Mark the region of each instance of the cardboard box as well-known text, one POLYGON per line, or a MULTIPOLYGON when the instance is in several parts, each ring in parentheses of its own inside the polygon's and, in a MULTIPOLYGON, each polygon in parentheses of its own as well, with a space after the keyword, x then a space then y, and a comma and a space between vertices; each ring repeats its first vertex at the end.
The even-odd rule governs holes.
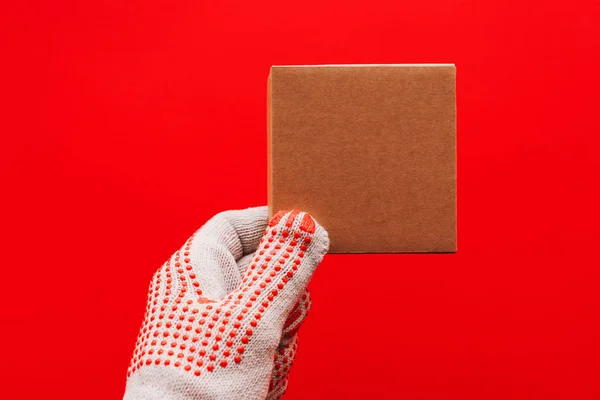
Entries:
POLYGON ((269 145, 268 200, 271 215, 278 210, 302 209, 310 213, 330 232, 331 253, 456 252, 456 144, 455 66, 451 64, 424 64, 420 65, 356 65, 272 66, 268 84, 268 141, 269 145))

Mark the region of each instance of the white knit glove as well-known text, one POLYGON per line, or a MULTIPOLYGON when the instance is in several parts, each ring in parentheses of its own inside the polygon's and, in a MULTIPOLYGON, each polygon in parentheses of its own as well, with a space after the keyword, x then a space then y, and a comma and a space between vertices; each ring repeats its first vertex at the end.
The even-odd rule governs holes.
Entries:
POLYGON ((150 287, 146 313, 127 375, 125 400, 144 399, 178 400, 187 399, 279 399, 287 387, 287 375, 295 354, 297 342, 296 332, 310 306, 306 287, 315 269, 328 249, 329 243, 327 232, 306 213, 297 211, 277 213, 267 225, 267 207, 219 213, 193 235, 155 274, 150 287))

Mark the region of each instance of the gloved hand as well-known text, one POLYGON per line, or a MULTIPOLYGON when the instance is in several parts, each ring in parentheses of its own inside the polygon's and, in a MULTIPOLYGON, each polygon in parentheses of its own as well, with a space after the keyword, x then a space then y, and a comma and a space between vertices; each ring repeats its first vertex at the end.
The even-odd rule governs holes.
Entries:
POLYGON ((287 384, 287 375, 296 351, 296 332, 310 306, 306 287, 315 269, 328 249, 329 243, 327 232, 306 213, 297 211, 277 213, 267 225, 267 207, 219 213, 193 235, 155 274, 150 286, 145 317, 127 375, 125 400, 144 399, 178 400, 187 399, 276 399, 282 396, 287 384))

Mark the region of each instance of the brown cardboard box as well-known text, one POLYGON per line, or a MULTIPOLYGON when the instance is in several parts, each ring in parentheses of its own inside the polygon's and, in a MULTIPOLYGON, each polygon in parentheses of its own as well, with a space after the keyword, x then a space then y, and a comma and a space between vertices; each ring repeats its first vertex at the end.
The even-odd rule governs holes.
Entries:
POLYGON ((330 253, 456 252, 455 67, 452 64, 425 64, 421 65, 356 65, 272 66, 268 84, 268 136, 269 150, 268 194, 270 215, 279 210, 301 209, 311 213, 329 232, 331 242, 330 253))

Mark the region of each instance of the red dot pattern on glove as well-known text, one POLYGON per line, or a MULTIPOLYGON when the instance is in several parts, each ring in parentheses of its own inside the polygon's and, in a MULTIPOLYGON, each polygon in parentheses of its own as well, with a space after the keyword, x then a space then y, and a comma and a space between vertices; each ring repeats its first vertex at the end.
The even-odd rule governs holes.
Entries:
MULTIPOLYGON (((145 317, 128 371, 128 377, 142 367, 158 365, 180 368, 198 377, 205 371, 212 372, 217 368, 227 368, 231 365, 240 364, 252 341, 255 329, 260 325, 262 316, 289 282, 293 279, 312 240, 312 235, 315 231, 315 221, 306 213, 300 221, 296 221, 300 211, 291 211, 283 224, 282 219, 285 213, 279 213, 271 220, 263 238, 237 289, 220 300, 216 301, 204 297, 190 258, 190 254, 195 235, 155 274, 148 293, 149 298, 145 317)), ((275 361, 274 377, 287 376, 296 348, 295 340, 292 346, 280 348, 281 353, 275 361)))
POLYGON ((288 384, 288 375, 292 366, 297 350, 298 342, 296 334, 285 344, 280 346, 274 357, 274 364, 269 387, 269 391, 267 396, 267 400, 279 399, 283 397, 288 384))

